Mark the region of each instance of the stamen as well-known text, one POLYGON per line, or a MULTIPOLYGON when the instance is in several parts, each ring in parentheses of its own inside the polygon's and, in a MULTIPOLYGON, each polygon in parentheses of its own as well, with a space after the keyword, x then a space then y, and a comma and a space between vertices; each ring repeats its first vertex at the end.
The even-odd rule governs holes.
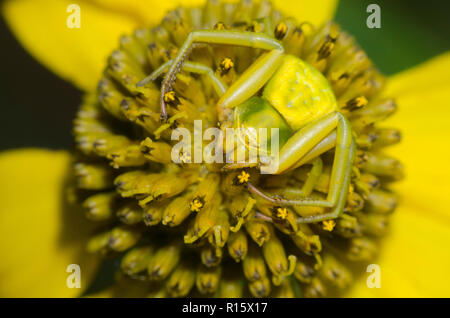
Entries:
POLYGON ((346 104, 346 108, 350 110, 354 110, 354 109, 362 107, 368 104, 368 101, 366 97, 364 96, 359 96, 349 100, 346 104))
POLYGON ((262 27, 260 23, 256 21, 252 21, 250 25, 247 27, 247 31, 254 32, 260 32, 262 31, 262 27))
POLYGON ((224 58, 220 63, 220 71, 221 75, 225 75, 234 67, 234 63, 233 62, 230 58, 226 57, 228 58, 224 58))
POLYGON ((189 153, 187 152, 183 152, 181 156, 180 157, 180 161, 183 163, 189 163, 191 161, 191 157, 189 153))
POLYGON ((225 30, 229 28, 224 24, 226 23, 221 22, 217 22, 214 26, 213 28, 216 30, 225 30))
POLYGON ((194 200, 190 202, 190 210, 193 212, 199 212, 204 205, 204 200, 201 198, 195 198, 194 200))
POLYGON ((334 228, 336 224, 334 220, 327 220, 322 222, 323 226, 323 229, 327 231, 333 231, 334 228))
POLYGON ((287 32, 288 28, 285 22, 280 22, 275 28, 274 32, 276 39, 281 40, 284 38, 287 32))
POLYGON ((320 48, 318 52, 317 61, 328 58, 331 54, 334 48, 335 48, 336 38, 330 37, 332 36, 327 36, 326 40, 320 48))
POLYGON ((178 105, 180 103, 179 100, 174 91, 168 91, 164 96, 164 100, 166 103, 171 105, 174 106, 178 105))
POLYGON ((280 219, 282 220, 286 219, 288 213, 286 208, 278 207, 276 207, 275 210, 275 216, 280 219))
POLYGON ((250 174, 243 170, 242 171, 237 177, 238 181, 238 183, 242 185, 246 184, 249 180, 250 176, 250 174))

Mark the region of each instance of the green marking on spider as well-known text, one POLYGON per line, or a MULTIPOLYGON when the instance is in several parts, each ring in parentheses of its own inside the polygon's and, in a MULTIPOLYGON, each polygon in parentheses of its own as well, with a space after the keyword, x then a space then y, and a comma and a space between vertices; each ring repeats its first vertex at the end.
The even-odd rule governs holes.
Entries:
MULTIPOLYGON (((350 124, 344 115, 339 112, 335 97, 329 83, 318 70, 295 56, 285 54, 282 44, 269 33, 258 33, 223 30, 192 31, 180 49, 175 59, 166 63, 146 79, 153 80, 163 73, 167 72, 162 83, 160 104, 161 108, 161 118, 166 121, 167 115, 164 97, 170 90, 178 72, 182 69, 195 73, 208 75, 220 98, 217 104, 217 110, 221 127, 250 128, 258 128, 261 118, 266 117, 265 121, 270 127, 276 126, 284 133, 290 130, 289 138, 281 138, 279 156, 276 167, 261 166, 261 173, 266 169, 275 174, 282 174, 310 162, 318 163, 315 159, 323 153, 335 147, 335 152, 328 194, 326 200, 316 200, 303 197, 296 199, 284 199, 277 196, 268 195, 251 183, 246 184, 253 195, 279 206, 293 205, 302 206, 316 206, 328 208, 327 212, 297 219, 297 223, 309 223, 323 221, 339 217, 344 209, 349 188, 356 147, 353 138, 350 124), (192 46, 197 43, 241 46, 267 50, 228 88, 208 67, 186 61, 192 46), (264 87, 262 98, 254 96, 264 87)), ((306 182, 307 193, 311 191, 318 174, 313 171, 306 182)), ((238 168, 231 165, 227 168, 238 168)))

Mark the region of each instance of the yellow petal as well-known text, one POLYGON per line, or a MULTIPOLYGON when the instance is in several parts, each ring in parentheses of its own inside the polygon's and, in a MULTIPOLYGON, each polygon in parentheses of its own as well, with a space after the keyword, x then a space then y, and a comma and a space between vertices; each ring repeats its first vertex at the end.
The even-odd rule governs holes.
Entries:
POLYGON ((285 14, 295 17, 298 21, 307 21, 315 25, 319 25, 329 20, 333 19, 337 6, 339 0, 327 0, 323 1, 305 0, 299 0, 295 1, 289 0, 274 0, 273 2, 277 8, 285 14))
POLYGON ((412 69, 399 74, 389 80, 386 96, 394 96, 399 106, 399 112, 386 122, 386 126, 402 128, 403 136, 402 143, 390 149, 389 153, 401 160, 406 165, 406 178, 394 187, 401 197, 400 206, 395 212, 392 222, 392 235, 385 240, 378 263, 381 267, 382 289, 368 289, 363 279, 349 295, 355 297, 377 296, 384 297, 450 297, 450 275, 448 271, 450 267, 450 195, 450 150, 448 146, 450 132, 448 119, 450 115, 450 76, 447 71, 450 67, 450 54, 446 53, 412 69))
POLYGON ((203 0, 167 0, 165 1, 149 0, 91 0, 97 5, 107 10, 120 13, 120 14, 132 17, 138 20, 141 25, 149 25, 152 23, 158 23, 169 10, 174 9, 180 6, 200 6, 206 2, 203 0))
POLYGON ((388 83, 386 95, 395 97, 399 107, 398 112, 385 125, 400 128, 403 133, 402 142, 388 151, 399 159, 406 165, 406 178, 396 186, 404 200, 431 218, 436 218, 450 226, 450 196, 446 195, 450 192, 450 166, 450 150, 448 143, 450 136, 450 132, 448 119, 450 115, 450 76, 447 71, 450 67, 450 53, 446 53, 431 60, 415 68, 394 76, 388 83))
MULTIPOLYGON (((198 6, 204 4, 206 0, 177 0, 155 1, 137 1, 115 0, 92 0, 97 4, 103 7, 111 9, 117 12, 126 13, 137 18, 142 22, 155 21, 159 21, 168 10, 183 5, 198 6)), ((308 21, 316 25, 318 25, 333 18, 338 2, 337 0, 325 0, 321 1, 303 0, 291 1, 293 0, 272 0, 273 5, 285 14, 296 18, 301 21, 308 21)), ((228 2, 238 2, 238 0, 228 0, 228 2)))
POLYGON ((130 17, 124 16, 119 13, 109 11, 85 1, 78 1, 80 8, 80 28, 67 28, 67 20, 71 13, 67 12, 68 5, 75 2, 69 0, 12 0, 4 2, 2 10, 7 23, 17 38, 29 53, 48 68, 64 79, 70 81, 81 89, 87 90, 95 88, 106 62, 106 58, 118 44, 119 35, 130 32, 136 27, 136 23, 130 17))
POLYGON ((450 69, 450 52, 447 52, 431 59, 422 64, 393 76, 390 80, 387 89, 386 94, 397 96, 406 96, 413 93, 431 89, 432 90, 450 84, 450 72, 446 71, 450 69))
POLYGON ((428 217, 425 211, 418 209, 413 203, 402 202, 402 206, 398 208, 391 220, 391 234, 383 239, 379 258, 373 262, 380 266, 380 278, 381 288, 369 288, 366 281, 372 273, 365 273, 357 282, 347 296, 352 297, 450 297, 450 291, 448 287, 450 283, 448 271, 450 267, 450 258, 448 247, 450 240, 450 227, 448 223, 444 223, 439 220, 428 217))
POLYGON ((79 211, 68 207, 64 199, 65 195, 63 187, 70 168, 70 158, 68 152, 29 149, 1 152, 0 158, 0 297, 69 297, 78 296, 88 285, 97 267, 97 260, 84 254, 85 240, 92 229, 79 211), (67 279, 72 273, 65 272, 69 264, 79 264, 81 272, 81 289, 67 287, 67 279))
MULTIPOLYGON (((119 35, 129 33, 139 26, 147 26, 160 20, 166 11, 181 5, 199 5, 205 2, 201 0, 168 0, 164 1, 96 0, 91 1, 81 0, 76 2, 80 8, 80 28, 67 28, 67 22, 73 11, 67 12, 68 6, 74 2, 70 0, 8 0, 3 3, 2 11, 5 19, 15 35, 25 48, 29 52, 39 61, 62 78, 71 82, 83 90, 93 89, 97 83, 100 75, 105 66, 106 58, 118 44, 119 35)), ((280 10, 297 18, 319 24, 332 17, 336 7, 336 0, 316 1, 301 1, 279 0, 274 2, 280 10)))

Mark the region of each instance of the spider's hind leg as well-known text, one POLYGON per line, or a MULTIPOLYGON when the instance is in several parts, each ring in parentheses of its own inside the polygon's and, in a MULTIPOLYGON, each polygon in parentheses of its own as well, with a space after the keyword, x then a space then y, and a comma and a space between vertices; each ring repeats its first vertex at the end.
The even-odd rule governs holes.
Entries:
POLYGON ((274 204, 282 206, 315 206, 331 208, 331 211, 326 213, 298 218, 298 223, 310 223, 332 219, 338 217, 344 208, 349 187, 355 153, 355 144, 352 135, 350 124, 343 114, 335 112, 306 126, 293 135, 283 147, 280 152, 278 165, 275 170, 276 174, 282 173, 293 167, 310 151, 336 128, 336 147, 328 194, 326 200, 316 200, 308 198, 290 199, 284 199, 266 194, 252 184, 248 184, 249 190, 255 195, 274 204))

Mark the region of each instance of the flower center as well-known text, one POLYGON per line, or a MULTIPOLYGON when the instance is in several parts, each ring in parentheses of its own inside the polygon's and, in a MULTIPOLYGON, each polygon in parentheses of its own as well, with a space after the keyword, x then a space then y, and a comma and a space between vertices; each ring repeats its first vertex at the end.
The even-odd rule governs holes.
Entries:
POLYGON ((235 4, 210 1, 203 7, 181 7, 168 13, 160 24, 121 38, 119 48, 112 53, 97 91, 87 94, 74 122, 77 163, 75 167, 77 194, 89 219, 107 229, 92 238, 87 246, 90 251, 122 258, 119 278, 116 283, 118 295, 125 292, 124 284, 140 290, 143 296, 185 296, 199 293, 206 296, 237 297, 248 295, 282 297, 300 296, 315 297, 339 294, 351 285, 354 275, 349 266, 371 261, 376 255, 380 238, 386 233, 388 221, 397 203, 395 194, 388 190, 388 184, 402 178, 402 167, 398 160, 382 155, 382 149, 400 141, 399 131, 378 126, 397 109, 394 101, 382 98, 383 78, 351 37, 333 23, 317 26, 285 16, 267 1, 255 3, 245 1, 235 4), (232 118, 228 113, 218 114, 220 82, 230 88, 264 51, 243 46, 195 44, 163 97, 168 120, 161 121, 160 97, 165 75, 191 31, 206 30, 230 30, 267 35, 282 44, 286 53, 308 63, 323 76, 336 99, 337 109, 350 123, 356 146, 356 155, 349 178, 349 189, 341 211, 337 218, 307 223, 298 221, 329 212, 330 206, 279 204, 297 198, 321 201, 329 196, 335 150, 329 148, 302 164, 277 175, 262 175, 256 165, 234 165, 225 170, 223 163, 192 163, 192 153, 180 151, 180 163, 171 160, 175 144, 171 133, 181 127, 194 132, 194 121, 201 120, 204 129, 218 127, 219 117, 232 118), (253 186, 274 199, 268 202, 249 190, 253 186))

